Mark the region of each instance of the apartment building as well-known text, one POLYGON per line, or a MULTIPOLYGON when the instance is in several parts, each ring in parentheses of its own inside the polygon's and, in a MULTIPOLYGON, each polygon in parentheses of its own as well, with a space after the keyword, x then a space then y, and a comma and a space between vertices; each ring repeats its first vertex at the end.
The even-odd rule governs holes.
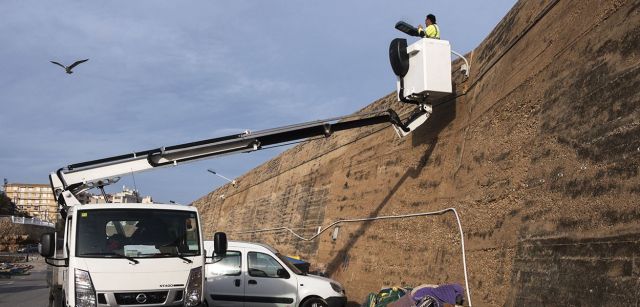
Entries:
POLYGON ((50 185, 46 184, 14 183, 6 183, 4 187, 6 196, 15 204, 17 210, 25 213, 33 217, 46 221, 55 222, 57 215, 57 208, 50 185))
MULTIPOLYGON (((138 203, 149 204, 153 203, 151 196, 147 196, 141 197, 138 191, 124 186, 123 187, 122 191, 111 194, 107 194, 107 198, 108 202, 113 203, 138 203)), ((102 195, 90 195, 86 203, 105 203, 106 201, 102 195)))

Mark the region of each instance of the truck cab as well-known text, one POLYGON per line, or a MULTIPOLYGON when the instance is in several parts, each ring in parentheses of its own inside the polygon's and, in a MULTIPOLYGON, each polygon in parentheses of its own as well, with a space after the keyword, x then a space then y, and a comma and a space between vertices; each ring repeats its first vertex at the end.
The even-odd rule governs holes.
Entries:
POLYGON ((287 306, 316 307, 325 306, 343 306, 347 303, 344 289, 339 282, 323 277, 303 273, 274 248, 265 244, 235 241, 229 241, 225 257, 215 257, 214 241, 205 241, 203 245, 212 258, 207 260, 205 267, 205 302, 207 306, 222 306, 229 307, 252 306, 262 306, 266 307, 287 306))
MULTIPOLYGON (((53 260, 58 262, 60 276, 65 276, 54 301, 60 301, 62 306, 113 306, 128 305, 163 306, 199 306, 202 299, 204 249, 201 238, 200 221, 197 209, 190 206, 154 204, 92 204, 71 207, 64 222, 62 257, 53 260)), ((50 242, 46 238, 42 242, 50 242)))

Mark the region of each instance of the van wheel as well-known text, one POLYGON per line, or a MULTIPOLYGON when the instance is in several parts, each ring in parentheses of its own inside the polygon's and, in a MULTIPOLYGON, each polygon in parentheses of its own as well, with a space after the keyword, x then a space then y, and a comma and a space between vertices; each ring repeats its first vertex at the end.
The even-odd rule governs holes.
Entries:
POLYGON ((311 298, 307 300, 300 306, 303 307, 328 307, 328 305, 326 301, 320 298, 311 298))

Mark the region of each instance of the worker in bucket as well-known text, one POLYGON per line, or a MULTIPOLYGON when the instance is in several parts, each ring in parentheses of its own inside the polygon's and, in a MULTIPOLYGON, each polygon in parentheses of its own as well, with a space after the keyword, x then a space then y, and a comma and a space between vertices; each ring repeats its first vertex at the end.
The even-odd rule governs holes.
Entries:
POLYGON ((421 37, 436 39, 440 39, 440 31, 439 27, 436 23, 436 19, 435 15, 429 13, 426 17, 425 21, 426 27, 424 30, 420 24, 418 27, 418 32, 421 37))

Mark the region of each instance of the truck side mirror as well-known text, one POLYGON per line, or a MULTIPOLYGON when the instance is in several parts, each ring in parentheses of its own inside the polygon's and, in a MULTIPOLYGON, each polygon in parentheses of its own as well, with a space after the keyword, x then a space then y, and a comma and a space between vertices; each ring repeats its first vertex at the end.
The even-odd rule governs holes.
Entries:
POLYGON ((291 277, 290 276, 286 269, 281 268, 283 269, 277 269, 277 275, 279 278, 283 278, 287 279, 291 277))
POLYGON ((222 258, 226 255, 227 247, 227 240, 226 233, 222 232, 216 232, 214 235, 214 246, 213 257, 222 258))
POLYGON ((41 255, 46 258, 50 258, 54 255, 55 251, 55 240, 54 233, 46 233, 41 236, 40 251, 40 255, 41 255))

